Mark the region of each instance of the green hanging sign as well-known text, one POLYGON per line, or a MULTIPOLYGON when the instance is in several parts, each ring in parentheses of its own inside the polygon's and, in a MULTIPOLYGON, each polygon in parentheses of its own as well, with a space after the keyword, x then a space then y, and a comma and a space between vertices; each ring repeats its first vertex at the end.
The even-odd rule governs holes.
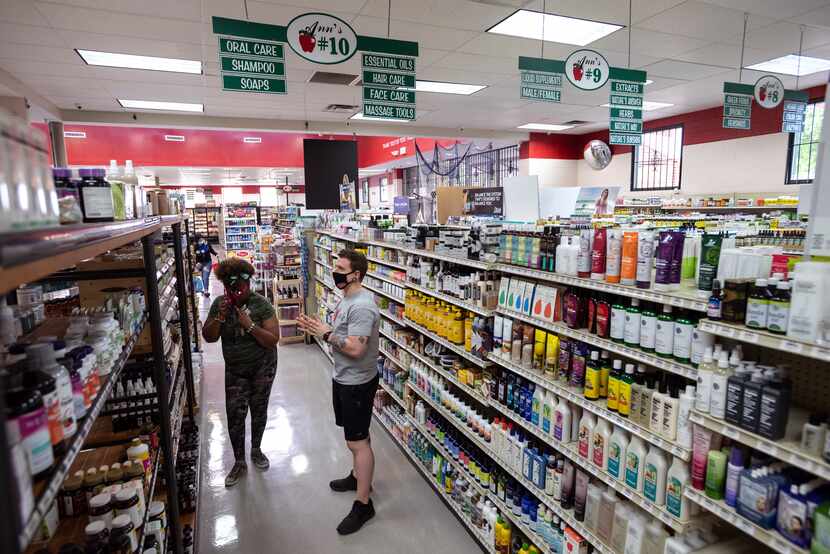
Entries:
POLYGON ((724 82, 723 89, 724 96, 722 128, 733 129, 747 130, 751 129, 751 117, 753 98, 755 94, 755 88, 753 85, 729 82, 724 82))
POLYGON ((363 117, 389 119, 404 121, 413 121, 416 116, 416 96, 415 92, 416 82, 416 61, 414 57, 410 57, 364 53, 362 57, 363 92, 363 117))
POLYGON ((645 83, 647 75, 645 71, 611 67, 609 78, 610 81, 609 108, 610 121, 609 126, 609 143, 619 145, 640 145, 642 141, 643 123, 643 113, 642 109, 645 83))
POLYGON ((520 98, 524 99, 560 103, 565 64, 559 60, 549 60, 541 58, 533 58, 520 56, 518 66, 520 73, 520 98))
POLYGON ((786 90, 784 94, 782 118, 782 132, 795 133, 799 134, 803 132, 806 110, 809 98, 807 93, 800 91, 794 91, 786 90))

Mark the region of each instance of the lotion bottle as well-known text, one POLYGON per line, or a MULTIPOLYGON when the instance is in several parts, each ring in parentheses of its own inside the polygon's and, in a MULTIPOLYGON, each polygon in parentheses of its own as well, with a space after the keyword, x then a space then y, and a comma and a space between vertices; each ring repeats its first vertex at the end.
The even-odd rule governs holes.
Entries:
POLYGON ((672 463, 667 473, 665 501, 667 511, 682 522, 689 521, 690 511, 689 501, 684 492, 685 488, 690 485, 690 474, 688 464, 684 462, 678 457, 673 457, 672 463))
POLYGON ((726 352, 722 352, 716 369, 712 374, 710 398, 710 407, 709 412, 712 417, 719 419, 725 419, 727 385, 727 381, 730 374, 729 369, 729 360, 726 352))
POLYGON ((676 437, 678 417, 678 408, 679 404, 678 391, 676 386, 671 386, 668 394, 663 399, 663 414, 661 435, 667 440, 674 441, 676 437))
POLYGON ((665 456, 661 450, 654 445, 650 445, 645 461, 643 492, 644 496, 655 505, 662 506, 665 502, 666 481, 668 466, 665 456))
POLYGON ((702 364, 698 367, 696 394, 695 409, 703 413, 709 413, 710 409, 711 393, 711 387, 715 369, 712 350, 711 348, 707 348, 704 352, 702 364))
POLYGON ((615 427, 613 432, 609 439, 609 444, 606 467, 609 475, 620 481, 624 481, 625 473, 625 457, 629 442, 628 435, 621 427, 615 427))
POLYGON ((571 427, 571 419, 572 415, 569 403, 562 397, 560 397, 559 402, 554 413, 554 428, 553 432, 554 438, 557 442, 568 443, 571 441, 570 435, 571 427))
POLYGON ((607 467, 611 430, 611 426, 607 420, 601 419, 594 428, 590 443, 591 457, 592 464, 604 471, 607 467))
POLYGON ((633 436, 626 451, 625 464, 625 482, 627 486, 641 493, 643 489, 644 460, 646 455, 646 450, 642 440, 637 436, 633 436))
POLYGON ((683 448, 691 448, 692 444, 692 424, 690 420, 691 411, 694 408, 696 391, 694 385, 687 385, 685 391, 679 396, 676 440, 683 448))
POLYGON ((580 421, 578 435, 578 453, 580 457, 587 459, 589 458, 591 440, 596 424, 596 416, 592 413, 585 410, 580 421))

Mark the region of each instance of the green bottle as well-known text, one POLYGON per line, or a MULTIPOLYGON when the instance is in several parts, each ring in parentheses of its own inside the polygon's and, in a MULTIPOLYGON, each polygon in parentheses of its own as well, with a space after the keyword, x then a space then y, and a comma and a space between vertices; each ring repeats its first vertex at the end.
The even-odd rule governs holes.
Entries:
POLYGON ((692 335, 696 323, 688 313, 681 311, 675 321, 673 353, 673 357, 678 361, 682 363, 690 363, 692 335))
POLYGON ((620 343, 624 342, 625 332, 626 308, 622 301, 621 297, 617 297, 612 305, 611 311, 610 338, 614 341, 620 343))
POLYGON ((655 352, 658 356, 666 358, 672 357, 673 353, 675 326, 675 321, 672 315, 672 307, 669 305, 663 305, 662 313, 657 318, 655 334, 655 352))

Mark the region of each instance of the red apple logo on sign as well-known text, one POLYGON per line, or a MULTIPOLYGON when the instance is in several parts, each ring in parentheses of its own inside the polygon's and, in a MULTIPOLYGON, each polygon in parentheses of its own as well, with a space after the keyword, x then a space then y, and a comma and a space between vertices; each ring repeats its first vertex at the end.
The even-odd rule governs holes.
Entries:
POLYGON ((759 92, 759 98, 762 103, 766 100, 767 92, 767 87, 764 85, 760 87, 759 92))
POLYGON ((318 23, 316 21, 313 26, 305 28, 299 31, 299 43, 304 52, 312 53, 316 45, 315 31, 318 23))
POLYGON ((572 72, 573 76, 576 81, 581 81, 584 73, 583 67, 581 63, 574 63, 572 68, 572 72))

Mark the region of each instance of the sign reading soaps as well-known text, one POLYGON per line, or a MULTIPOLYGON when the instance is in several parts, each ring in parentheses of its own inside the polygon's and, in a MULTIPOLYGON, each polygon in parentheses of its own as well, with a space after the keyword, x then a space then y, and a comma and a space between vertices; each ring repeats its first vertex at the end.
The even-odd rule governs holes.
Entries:
POLYGON ((609 144, 626 145, 640 145, 642 140, 643 122, 642 107, 646 75, 645 71, 617 68, 610 68, 610 78, 609 113, 610 117, 609 130, 609 144))
POLYGON ((562 85, 565 68, 565 63, 560 60, 550 60, 520 56, 518 64, 521 78, 520 87, 520 98, 538 101, 561 102, 562 85))
POLYGON ((311 62, 323 64, 337 64, 347 61, 354 55, 358 48, 358 42, 357 35, 349 24, 337 17, 329 14, 317 13, 307 13, 296 17, 289 22, 286 30, 288 43, 292 50, 301 57, 311 62))
POLYGON ((802 133, 803 131, 807 105, 809 98, 807 93, 799 91, 790 91, 788 90, 784 92, 782 130, 783 132, 796 133, 802 133))
POLYGON ((724 82, 723 93, 724 91, 724 101, 722 127, 729 129, 736 129, 747 130, 751 128, 751 116, 752 100, 755 93, 755 86, 741 83, 724 82))
POLYGON ((566 59, 564 68, 566 77, 569 82, 581 90, 595 90, 601 88, 608 81, 610 73, 610 67, 606 59, 600 53, 587 49, 582 49, 571 53, 566 59))
POLYGON ((405 121, 415 120, 416 111, 415 107, 416 101, 415 88, 416 84, 415 65, 415 58, 410 57, 363 53, 362 58, 363 92, 363 117, 370 118, 395 119, 405 121))

